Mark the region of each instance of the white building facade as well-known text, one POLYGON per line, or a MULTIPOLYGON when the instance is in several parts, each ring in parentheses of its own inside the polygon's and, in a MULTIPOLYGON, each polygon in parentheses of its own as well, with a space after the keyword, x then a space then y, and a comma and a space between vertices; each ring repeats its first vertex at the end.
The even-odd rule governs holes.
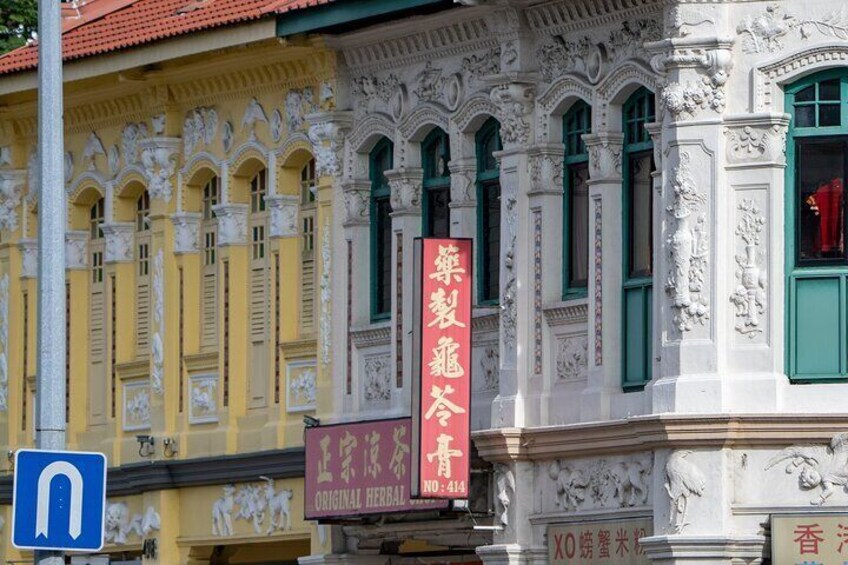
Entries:
POLYGON ((493 471, 470 505, 475 513, 440 521, 433 516, 334 528, 334 555, 313 556, 300 562, 383 560, 413 538, 488 563, 568 562, 567 551, 602 553, 605 536, 623 529, 642 563, 758 564, 771 562, 770 516, 793 512, 809 515, 848 506, 848 449, 846 442, 848 375, 848 262, 844 184, 848 169, 848 14, 836 0, 764 2, 656 2, 649 0, 491 0, 338 35, 329 40, 341 59, 337 111, 309 116, 313 132, 321 133, 319 163, 336 168, 331 293, 334 422, 409 416, 412 381, 412 249, 415 236, 474 237, 477 299, 474 314, 472 425, 481 468, 493 471))

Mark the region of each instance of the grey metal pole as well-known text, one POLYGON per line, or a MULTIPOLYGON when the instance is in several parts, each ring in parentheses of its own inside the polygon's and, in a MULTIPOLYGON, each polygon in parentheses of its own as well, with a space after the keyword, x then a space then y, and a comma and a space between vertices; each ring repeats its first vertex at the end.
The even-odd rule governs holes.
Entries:
MULTIPOLYGON (((38 299, 36 440, 38 449, 63 450, 66 444, 66 430, 65 413, 66 408, 65 359, 66 350, 65 321, 65 216, 63 116, 61 21, 60 0, 38 0, 39 89, 38 94, 38 140, 40 183, 38 217, 38 299)), ((34 554, 37 565, 64 565, 64 558, 61 552, 39 551, 34 554)))

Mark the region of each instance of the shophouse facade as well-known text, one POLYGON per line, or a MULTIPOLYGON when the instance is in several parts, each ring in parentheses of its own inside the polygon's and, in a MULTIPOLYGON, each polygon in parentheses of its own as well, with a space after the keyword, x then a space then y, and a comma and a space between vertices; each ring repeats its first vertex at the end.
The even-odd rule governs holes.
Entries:
POLYGON ((838 399, 845 386, 843 207, 846 17, 837 2, 597 2, 589 1, 466 2, 452 10, 335 35, 329 43, 339 54, 344 163, 333 194, 333 415, 327 422, 409 415, 412 380, 412 241, 419 236, 474 237, 477 298, 474 317, 472 428, 479 456, 493 467, 483 507, 491 517, 461 515, 442 523, 425 514, 417 523, 346 524, 334 530, 337 553, 301 559, 301 563, 400 559, 465 560, 470 547, 484 563, 784 563, 816 560, 811 546, 839 543, 838 520, 819 513, 845 507, 844 408, 838 399), (802 515, 788 525, 769 518, 789 512, 802 515), (772 561, 771 543, 783 544, 772 561), (426 557, 415 556, 413 540, 426 557))
MULTIPOLYGON (((327 534, 303 519, 303 416, 316 413, 327 365, 319 360, 322 292, 326 296, 331 194, 327 168, 315 159, 314 143, 321 144, 320 132, 310 134, 309 114, 333 109, 336 100, 335 55, 316 39, 285 46, 275 38, 276 6, 250 0, 207 6, 203 2, 97 1, 66 6, 63 11, 65 63, 65 161, 67 293, 68 448, 106 453, 109 469, 104 553, 114 562, 177 563, 290 563, 328 546, 327 534)), ((0 59, 0 184, 3 203, 0 260, 0 355, 0 441, 4 451, 33 446, 36 396, 37 236, 38 223, 35 48, 30 45, 0 59)), ((11 461, 3 457, 0 562, 19 562, 32 557, 10 547, 11 461)), ((293 17, 306 3, 282 3, 280 10, 293 17)))
MULTIPOLYGON (((276 8, 248 23, 171 40, 181 58, 119 54, 68 64, 67 158, 71 447, 106 451, 114 472, 109 553, 138 555, 146 538, 158 540, 160 563, 327 562, 591 562, 745 564, 815 561, 812 547, 841 552, 838 510, 846 506, 845 412, 839 399, 846 386, 844 198, 848 18, 835 2, 503 1, 401 2, 416 13, 394 14, 381 2, 310 6, 296 18, 276 8), (468 507, 327 520, 320 526, 303 521, 302 415, 315 416, 321 425, 409 417, 413 385, 413 240, 420 236, 474 238, 475 282, 472 424, 477 452, 468 507), (141 458, 136 434, 157 437, 154 456, 141 458), (292 529, 281 528, 270 509, 287 501, 292 529), (165 450, 163 438, 176 439, 177 454, 165 450)), ((31 444, 34 373, 34 240, 38 212, 29 165, 34 143, 34 73, 20 70, 0 78, 4 223, 0 279, 0 347, 8 363, 1 431, 11 449, 31 444)), ((6 560, 22 557, 4 546, 6 560)))

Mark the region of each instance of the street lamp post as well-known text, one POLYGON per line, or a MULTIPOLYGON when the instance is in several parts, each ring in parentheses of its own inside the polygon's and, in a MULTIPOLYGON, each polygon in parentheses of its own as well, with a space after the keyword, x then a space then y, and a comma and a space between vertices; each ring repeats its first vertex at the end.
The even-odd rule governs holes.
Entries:
MULTIPOLYGON (((65 216, 63 116, 61 22, 60 0, 38 0, 39 89, 38 94, 39 209, 38 228, 38 296, 36 438, 37 449, 63 450, 66 442, 66 410, 65 357, 66 353, 65 316, 65 216)), ((36 551, 35 562, 39 565, 64 565, 64 558, 60 551, 36 551)))

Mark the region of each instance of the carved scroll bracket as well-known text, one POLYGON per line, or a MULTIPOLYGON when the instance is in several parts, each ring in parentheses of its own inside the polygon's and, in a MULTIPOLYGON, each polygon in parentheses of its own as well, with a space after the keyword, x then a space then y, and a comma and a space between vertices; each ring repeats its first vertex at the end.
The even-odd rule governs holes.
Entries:
POLYGON ((324 112, 311 114, 306 117, 309 124, 308 136, 312 144, 316 162, 316 175, 340 177, 342 170, 342 153, 344 145, 344 136, 351 126, 353 118, 351 112, 324 112))
POLYGON ((617 181, 621 179, 622 171, 622 156, 623 134, 617 133, 602 132, 602 133, 586 135, 583 138, 589 154, 589 161, 590 177, 592 181, 617 181))
POLYGON ((391 204, 394 215, 417 215, 421 213, 421 203, 423 176, 423 170, 418 168, 408 168, 405 167, 385 172, 388 180, 391 188, 391 204))

